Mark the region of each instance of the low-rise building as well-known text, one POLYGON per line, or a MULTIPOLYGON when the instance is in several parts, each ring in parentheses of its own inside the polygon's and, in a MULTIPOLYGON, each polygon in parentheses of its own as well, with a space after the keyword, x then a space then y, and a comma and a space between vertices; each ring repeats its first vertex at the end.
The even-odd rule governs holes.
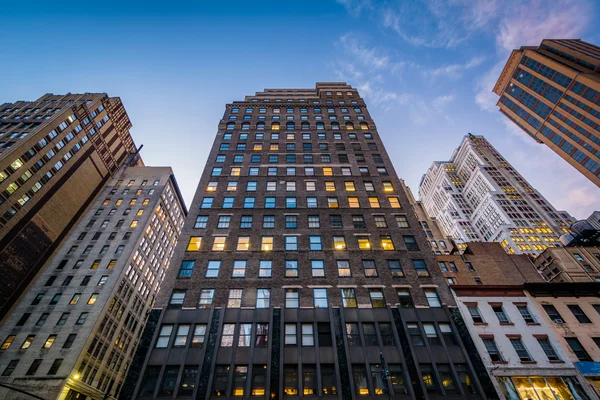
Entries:
POLYGON ((549 321, 543 316, 542 312, 526 294, 522 285, 453 285, 452 289, 455 295, 458 307, 464 319, 478 352, 490 375, 498 393, 502 399, 516 400, 543 399, 583 399, 594 398, 592 391, 586 384, 563 347, 549 321))
POLYGON ((561 344, 566 349, 570 359, 585 377, 596 393, 600 398, 600 283, 525 283, 525 289, 534 302, 538 310, 543 316, 545 323, 552 327, 561 344))
POLYGON ((449 285, 509 285, 522 284, 526 282, 544 282, 543 278, 538 273, 527 255, 508 255, 498 243, 490 242, 468 242, 462 254, 444 255, 437 255, 436 259, 444 277, 449 285))

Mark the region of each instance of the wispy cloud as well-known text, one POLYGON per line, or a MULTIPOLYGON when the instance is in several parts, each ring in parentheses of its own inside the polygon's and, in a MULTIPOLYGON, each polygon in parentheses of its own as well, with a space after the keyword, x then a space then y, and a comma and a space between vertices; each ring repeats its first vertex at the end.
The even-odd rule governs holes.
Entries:
POLYGON ((348 33, 340 37, 339 42, 344 51, 354 57, 359 62, 370 67, 377 69, 384 68, 390 66, 390 56, 375 48, 367 46, 352 33, 348 33))
POLYGON ((460 78, 466 71, 474 68, 480 65, 485 61, 486 57, 482 56, 477 56, 472 58, 465 63, 461 64, 451 64, 431 69, 423 68, 421 69, 421 73, 424 77, 432 79, 439 78, 454 78, 452 79, 460 78))
POLYGON ((343 5, 346 9, 348 13, 356 17, 357 17, 365 10, 369 10, 373 8, 373 6, 370 0, 336 0, 337 3, 343 5))

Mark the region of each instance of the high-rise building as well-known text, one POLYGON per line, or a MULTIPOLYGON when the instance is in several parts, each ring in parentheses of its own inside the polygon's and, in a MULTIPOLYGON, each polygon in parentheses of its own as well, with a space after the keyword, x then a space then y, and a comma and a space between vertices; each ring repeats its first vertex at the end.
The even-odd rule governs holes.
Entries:
POLYGON ((512 52, 493 90, 500 98, 498 104, 501 112, 535 140, 546 145, 598 186, 600 186, 600 47, 580 40, 550 40, 546 39, 538 46, 524 46, 512 52))
POLYGON ((5 315, 37 273, 66 236, 111 176, 125 160, 128 154, 135 151, 135 146, 129 132, 131 125, 124 107, 119 98, 111 98, 104 94, 48 94, 34 101, 22 101, 0 105, 0 273, 2 280, 0 287, 0 319, 5 315))
POLYGON ((112 399, 118 396, 149 313, 166 272, 185 218, 186 210, 171 169, 167 167, 144 167, 140 160, 128 163, 107 183, 77 224, 5 320, 0 330, 0 383, 7 386, 0 387, 0 399, 21 399, 18 389, 53 399, 112 399))
POLYGON ((419 187, 419 197, 428 215, 435 217, 442 230, 456 242, 459 248, 465 248, 467 242, 478 241, 491 241, 500 243, 509 254, 527 254, 536 256, 548 247, 560 246, 559 236, 568 231, 573 219, 566 212, 558 211, 509 164, 484 137, 470 134, 464 137, 460 145, 453 153, 449 161, 440 161, 434 162, 423 177, 419 187))
POLYGON ((278 399, 287 396, 319 398, 371 398, 388 393, 394 398, 444 398, 451 395, 481 399, 490 377, 471 361, 457 325, 459 315, 422 230, 413 213, 365 103, 356 89, 342 83, 318 83, 315 89, 269 89, 227 105, 175 254, 144 336, 145 345, 138 348, 134 373, 125 383, 132 391, 123 395, 135 398, 187 397, 205 399, 213 396, 278 399))
POLYGON ((431 247, 433 253, 437 255, 450 254, 456 251, 457 249, 452 238, 445 234, 438 225, 436 220, 428 215, 421 201, 415 199, 410 188, 407 186, 401 178, 401 183, 408 197, 412 209, 424 232, 431 247))

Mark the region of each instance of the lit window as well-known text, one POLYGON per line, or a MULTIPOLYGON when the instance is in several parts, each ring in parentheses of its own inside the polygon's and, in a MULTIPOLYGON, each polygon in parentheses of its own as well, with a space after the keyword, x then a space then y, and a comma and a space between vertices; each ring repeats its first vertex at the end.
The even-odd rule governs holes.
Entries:
POLYGON ((396 197, 390 197, 388 198, 390 205, 390 207, 393 208, 401 208, 401 206, 398 198, 396 197))
POLYGON ((371 250, 371 245, 370 240, 368 236, 358 236, 357 238, 359 250, 371 250))
POLYGON ((371 208, 380 208, 380 204, 378 198, 376 197, 370 197, 368 198, 369 202, 371 208))
POLYGON ((381 248, 384 250, 395 250, 395 247, 392 241, 391 236, 387 235, 382 235, 381 237, 380 235, 380 240, 381 248))
POLYGON ((202 238, 203 237, 191 237, 187 247, 187 251, 199 251, 201 246, 202 238))
POLYGON ((343 307, 348 308, 356 308, 357 306, 357 302, 355 290, 354 288, 342 288, 341 291, 342 303, 343 307))
POLYGON ((262 237, 261 246, 261 250, 266 251, 272 251, 273 249, 273 237, 262 237))
POLYGON ((338 199, 334 197, 329 197, 327 198, 328 208, 338 208, 339 206, 338 199))
POLYGON ((333 172, 331 167, 324 167, 323 170, 323 175, 326 176, 333 176, 333 172))
POLYGON ((348 260, 337 260, 337 264, 338 274, 339 277, 348 277, 352 276, 350 267, 349 262, 348 260))
POLYGON ((96 301, 98 297, 98 293, 93 293, 89 298, 87 304, 89 305, 93 305, 96 301))
POLYGON ((236 250, 239 251, 247 251, 249 250, 250 242, 249 243, 250 239, 249 237, 240 237, 239 236, 236 250))
POLYGON ((335 182, 331 181, 326 181, 325 184, 326 191, 334 191, 336 190, 335 186, 335 182))
POLYGON ((358 197, 348 197, 348 200, 349 208, 360 208, 360 205, 358 197))
POLYGON ((225 249, 225 247, 226 237, 215 237, 214 240, 212 250, 215 251, 224 251, 225 249))
POLYGON ((391 182, 383 182, 383 187, 385 192, 394 192, 394 189, 391 182))
POLYGON ((234 262, 232 276, 234 278, 241 278, 245 277, 246 268, 247 262, 244 260, 235 260, 234 262))
POLYGON ((333 240, 334 249, 340 251, 346 250, 346 245, 345 238, 342 236, 335 236, 334 235, 333 240))
POLYGON ((233 167, 235 168, 231 168, 231 176, 239 176, 241 173, 241 168, 237 167, 233 167))
POLYGON ((133 228, 137 227, 138 223, 138 220, 133 220, 130 225, 131 228, 133 228))

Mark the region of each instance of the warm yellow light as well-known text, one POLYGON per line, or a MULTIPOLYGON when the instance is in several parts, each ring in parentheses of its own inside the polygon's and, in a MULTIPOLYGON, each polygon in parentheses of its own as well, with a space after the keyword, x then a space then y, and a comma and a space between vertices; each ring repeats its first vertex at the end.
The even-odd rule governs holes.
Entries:
POLYGON ((360 388, 359 390, 359 394, 362 395, 368 395, 369 393, 368 388, 360 388))
POLYGON ((77 380, 81 377, 80 376, 79 374, 75 374, 73 377, 73 379, 77 380))

